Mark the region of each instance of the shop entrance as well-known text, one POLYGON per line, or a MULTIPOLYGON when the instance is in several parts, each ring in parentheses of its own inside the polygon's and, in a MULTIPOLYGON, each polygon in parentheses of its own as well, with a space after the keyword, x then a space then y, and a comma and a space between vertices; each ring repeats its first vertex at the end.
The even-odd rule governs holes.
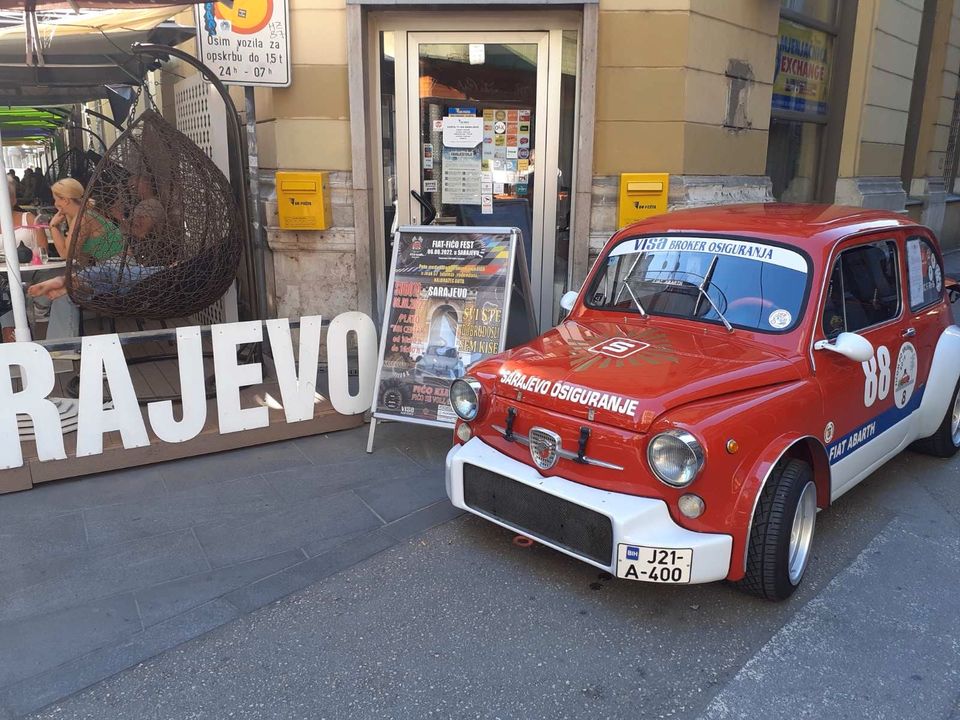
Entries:
POLYGON ((384 286, 390 261, 391 226, 425 223, 428 206, 436 211, 435 225, 518 227, 522 233, 538 326, 545 330, 559 319, 559 298, 570 285, 570 240, 576 113, 579 19, 565 12, 548 22, 522 13, 512 21, 510 14, 478 15, 465 22, 463 12, 445 18, 434 13, 428 18, 383 16, 376 31, 379 54, 380 147, 382 160, 382 262, 384 286), (455 27, 495 27, 500 29, 451 29, 455 27))

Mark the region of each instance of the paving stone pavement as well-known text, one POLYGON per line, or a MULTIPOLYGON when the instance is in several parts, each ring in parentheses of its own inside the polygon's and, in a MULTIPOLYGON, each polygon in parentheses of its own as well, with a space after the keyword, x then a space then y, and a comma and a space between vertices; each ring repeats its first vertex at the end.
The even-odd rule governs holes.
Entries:
POLYGON ((365 454, 367 427, 41 485, 0 499, 0 718, 34 710, 342 570, 459 514, 446 500, 443 484, 443 452, 450 444, 449 430, 395 423, 379 424, 374 454, 365 454))

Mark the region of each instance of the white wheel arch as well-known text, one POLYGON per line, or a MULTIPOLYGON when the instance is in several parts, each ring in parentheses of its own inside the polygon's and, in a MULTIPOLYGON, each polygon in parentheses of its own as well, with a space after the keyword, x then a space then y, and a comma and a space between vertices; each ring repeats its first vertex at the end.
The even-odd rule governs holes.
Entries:
POLYGON ((915 439, 927 437, 937 431, 953 398, 953 392, 960 377, 960 327, 951 324, 942 334, 937 344, 920 407, 917 411, 917 420, 913 425, 915 432, 915 439))

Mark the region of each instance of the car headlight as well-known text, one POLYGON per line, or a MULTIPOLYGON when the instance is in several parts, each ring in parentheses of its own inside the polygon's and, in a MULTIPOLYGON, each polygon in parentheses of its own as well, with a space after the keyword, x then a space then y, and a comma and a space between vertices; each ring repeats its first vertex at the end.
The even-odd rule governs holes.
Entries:
POLYGON ((704 455, 702 447, 692 434, 683 430, 669 430, 654 437, 647 449, 648 462, 652 470, 661 481, 673 487, 684 487, 692 483, 704 465, 704 455))
POLYGON ((475 378, 465 377, 456 380, 452 383, 449 396, 450 403, 455 413, 463 420, 468 422, 473 420, 478 416, 480 404, 481 384, 475 378))

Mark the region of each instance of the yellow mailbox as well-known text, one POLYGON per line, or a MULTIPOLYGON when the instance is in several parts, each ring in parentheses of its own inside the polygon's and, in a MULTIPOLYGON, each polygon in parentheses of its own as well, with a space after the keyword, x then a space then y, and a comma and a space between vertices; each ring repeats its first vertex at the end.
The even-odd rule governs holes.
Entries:
POLYGON ((276 185, 280 228, 291 230, 326 230, 331 224, 331 212, 327 172, 276 172, 276 185))
POLYGON ((669 173, 621 173, 620 180, 618 214, 618 227, 622 228, 639 220, 666 212, 669 187, 669 173))

